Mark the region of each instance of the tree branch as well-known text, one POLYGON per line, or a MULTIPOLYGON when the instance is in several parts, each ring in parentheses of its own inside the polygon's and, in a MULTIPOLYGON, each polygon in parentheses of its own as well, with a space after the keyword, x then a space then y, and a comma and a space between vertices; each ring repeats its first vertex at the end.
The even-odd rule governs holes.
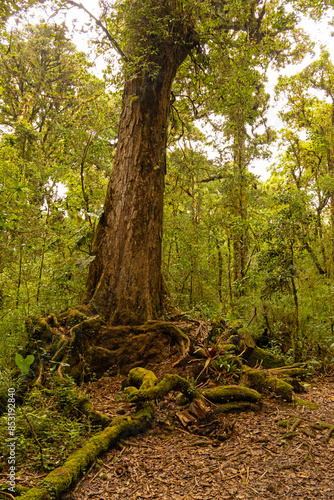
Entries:
POLYGON ((86 12, 95 22, 97 26, 99 26, 103 31, 115 49, 124 60, 127 63, 128 59, 120 47, 117 42, 111 35, 108 30, 101 21, 97 18, 81 3, 79 3, 73 0, 66 0, 66 3, 79 8, 86 12))
POLYGON ((226 174, 219 174, 214 176, 213 176, 203 179, 196 181, 199 183, 204 183, 211 182, 211 181, 224 179, 226 176, 226 174))

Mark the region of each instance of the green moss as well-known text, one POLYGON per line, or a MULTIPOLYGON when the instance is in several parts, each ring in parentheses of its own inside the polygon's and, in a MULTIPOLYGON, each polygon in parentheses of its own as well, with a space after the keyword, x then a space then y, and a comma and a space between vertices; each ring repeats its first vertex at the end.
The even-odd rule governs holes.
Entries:
POLYGON ((48 343, 52 338, 53 330, 49 323, 48 323, 47 319, 41 316, 32 316, 27 318, 26 317, 25 326, 27 331, 29 335, 32 339, 40 339, 48 343))
POLYGON ((262 392, 266 390, 272 392, 277 395, 288 401, 292 400, 293 387, 291 385, 263 370, 259 370, 246 367, 244 370, 244 375, 243 380, 246 384, 246 385, 256 389, 262 392))
POLYGON ((258 411, 261 407, 261 405, 256 404, 256 403, 244 401, 234 401, 236 402, 226 403, 220 405, 215 409, 214 414, 224 413, 228 413, 234 411, 240 411, 253 410, 258 411))
POLYGON ((158 399, 162 399, 166 394, 172 390, 177 390, 181 392, 191 399, 193 399, 196 397, 200 397, 199 393, 195 389, 190 383, 189 381, 175 374, 170 375, 166 375, 163 380, 153 387, 146 389, 137 389, 133 387, 129 387, 125 389, 126 394, 127 393, 129 401, 134 402, 153 400, 158 399))
POLYGON ((54 313, 50 313, 47 318, 47 320, 50 326, 53 327, 58 327, 60 326, 58 321, 57 318, 57 317, 54 313))
POLYGON ((293 399, 294 404, 298 405, 299 406, 307 407, 311 409, 317 409, 321 406, 318 404, 303 400, 294 396, 293 399))
POLYGON ((225 344, 221 345, 221 349, 225 351, 232 352, 234 352, 236 350, 236 346, 234 344, 228 343, 229 344, 225 344))
POLYGON ((264 349, 258 348, 260 347, 256 347, 250 356, 247 361, 250 366, 254 366, 260 363, 263 368, 268 369, 283 366, 285 363, 283 359, 264 349))
POLYGON ((47 489, 41 489, 37 490, 36 488, 33 488, 28 492, 19 497, 20 499, 29 500, 53 500, 53 498, 49 493, 47 489))
POLYGON ((257 402, 261 399, 261 395, 255 390, 240 386, 236 385, 231 385, 229 386, 221 386, 211 389, 204 390, 202 393, 205 398, 212 402, 217 403, 222 403, 232 401, 242 401, 257 402))
POLYGON ((57 344, 56 351, 56 352, 51 360, 55 362, 58 361, 62 359, 65 353, 67 347, 69 343, 69 339, 62 337, 57 344))
POLYGON ((129 384, 142 390, 153 388, 158 383, 158 379, 152 371, 142 368, 138 367, 133 369, 129 372, 128 379, 129 384))
MULTIPOLYGON (((76 322, 71 331, 75 335, 79 333, 87 332, 91 337, 99 333, 102 326, 106 325, 104 321, 100 316, 96 316, 88 318, 84 315, 82 315, 82 320, 76 322)), ((78 315, 77 320, 79 317, 78 315)))
POLYGON ((119 437, 125 433, 140 429, 145 422, 153 416, 154 405, 149 405, 136 414, 133 419, 129 418, 115 418, 111 425, 98 434, 92 437, 81 449, 76 451, 70 455, 64 464, 53 471, 36 487, 25 493, 19 498, 22 500, 55 500, 73 485, 96 458, 103 452, 107 451, 111 445, 115 443, 119 437))
POLYGON ((295 416, 291 416, 286 419, 282 420, 279 421, 278 424, 279 427, 288 428, 299 418, 295 416))
POLYGON ((66 320, 66 322, 69 326, 73 326, 87 319, 87 315, 77 309, 71 308, 57 317, 60 321, 65 320, 66 320))
MULTIPOLYGON (((29 491, 29 488, 16 484, 15 487, 15 491, 20 494, 21 494, 25 493, 29 491)), ((8 488, 10 487, 8 483, 6 484, 4 484, 0 483, 0 492, 8 492, 8 488)))

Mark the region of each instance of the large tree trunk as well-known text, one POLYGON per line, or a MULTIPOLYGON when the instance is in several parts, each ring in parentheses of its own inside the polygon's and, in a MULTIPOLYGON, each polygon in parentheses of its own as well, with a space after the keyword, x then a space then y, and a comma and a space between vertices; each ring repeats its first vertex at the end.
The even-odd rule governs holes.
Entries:
POLYGON ((153 78, 146 74, 126 82, 123 97, 123 107, 120 119, 118 143, 113 170, 107 191, 103 214, 98 225, 94 240, 92 254, 96 256, 90 267, 86 293, 84 302, 92 305, 98 313, 105 317, 109 324, 138 324, 161 317, 164 307, 165 292, 161 270, 161 259, 164 179, 166 166, 166 146, 171 86, 177 70, 192 48, 185 44, 177 50, 170 50, 164 54, 158 75, 153 78))

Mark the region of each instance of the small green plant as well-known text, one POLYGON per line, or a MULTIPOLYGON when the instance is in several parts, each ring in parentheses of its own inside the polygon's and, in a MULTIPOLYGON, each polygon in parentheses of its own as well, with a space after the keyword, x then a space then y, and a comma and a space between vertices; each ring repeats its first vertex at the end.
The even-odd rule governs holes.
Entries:
POLYGON ((35 359, 33 355, 29 355, 24 359, 22 355, 20 354, 16 354, 15 357, 15 362, 18 367, 20 370, 22 375, 26 375, 29 373, 30 367, 34 361, 35 359))
POLYGON ((242 363, 240 359, 236 356, 228 354, 224 354, 212 362, 212 366, 220 372, 237 376, 238 377, 241 375, 242 371, 241 367, 242 363))
POLYGON ((239 379, 242 371, 241 369, 242 365, 241 359, 235 355, 227 349, 220 346, 219 343, 212 343, 207 347, 202 347, 198 348, 196 352, 207 358, 203 369, 198 376, 197 381, 204 371, 208 371, 210 367, 215 374, 219 381, 222 375, 231 375, 239 379))
POLYGON ((196 388, 195 387, 196 383, 192 377, 189 381, 189 385, 190 384, 187 390, 187 394, 191 400, 193 396, 194 396, 196 392, 196 388))

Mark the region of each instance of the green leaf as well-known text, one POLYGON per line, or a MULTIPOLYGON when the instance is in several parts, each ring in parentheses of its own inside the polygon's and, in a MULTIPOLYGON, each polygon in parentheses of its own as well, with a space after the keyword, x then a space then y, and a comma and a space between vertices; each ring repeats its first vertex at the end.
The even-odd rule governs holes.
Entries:
POLYGON ((33 355, 29 355, 24 359, 22 355, 20 354, 16 354, 15 356, 15 360, 16 364, 20 370, 22 374, 23 375, 27 375, 29 371, 31 365, 34 361, 34 359, 35 359, 33 355))

